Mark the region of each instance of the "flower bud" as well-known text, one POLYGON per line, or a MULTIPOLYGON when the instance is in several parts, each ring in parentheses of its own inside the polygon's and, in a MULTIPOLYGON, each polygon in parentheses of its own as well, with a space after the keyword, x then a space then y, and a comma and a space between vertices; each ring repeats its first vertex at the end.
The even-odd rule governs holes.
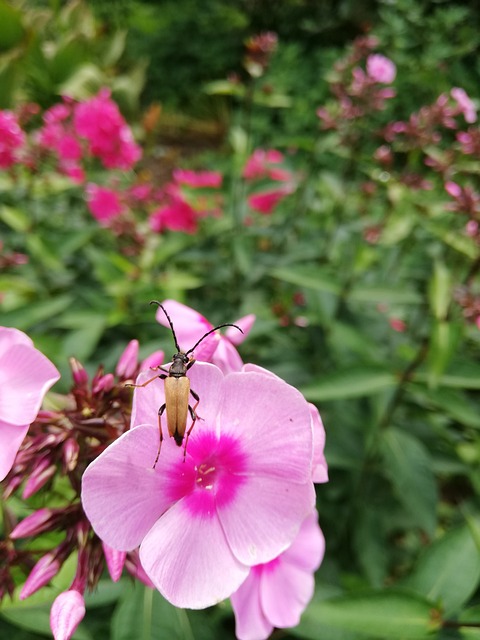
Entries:
POLYGON ((50 520, 54 514, 52 510, 47 508, 43 508, 28 516, 17 525, 10 534, 10 538, 15 539, 33 536, 33 535, 37 535, 49 529, 51 524, 50 520))
POLYGON ((127 379, 133 377, 137 368, 139 345, 138 340, 131 340, 119 358, 115 372, 118 377, 127 379))
POLYGON ((50 624, 55 640, 68 640, 72 637, 85 614, 85 606, 83 597, 77 590, 69 590, 60 594, 53 603, 50 614, 50 624))
POLYGON ((126 558, 126 552, 116 550, 109 546, 103 542, 102 545, 105 558, 108 570, 112 581, 116 582, 120 579, 125 562, 126 558))
POLYGON ((43 556, 35 565, 24 584, 19 596, 20 600, 23 600, 30 596, 48 583, 58 572, 61 566, 61 564, 52 552, 43 556))
POLYGON ((82 364, 75 358, 71 357, 69 360, 70 365, 74 382, 76 386, 86 386, 88 382, 88 375, 82 364))

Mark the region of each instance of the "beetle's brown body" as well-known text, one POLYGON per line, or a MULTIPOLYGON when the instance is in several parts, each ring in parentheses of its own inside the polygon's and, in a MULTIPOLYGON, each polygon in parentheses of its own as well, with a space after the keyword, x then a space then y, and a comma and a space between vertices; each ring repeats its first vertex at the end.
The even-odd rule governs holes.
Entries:
POLYGON ((165 402, 158 410, 158 420, 160 441, 156 458, 153 466, 156 466, 160 453, 163 439, 162 424, 162 415, 166 410, 169 435, 174 438, 176 445, 181 446, 185 437, 184 454, 185 461, 188 439, 198 417, 195 410, 198 405, 200 398, 190 387, 190 381, 187 376, 187 372, 195 362, 194 358, 189 356, 203 339, 218 329, 225 326, 233 326, 243 333, 242 329, 236 325, 228 323, 216 326, 210 330, 190 349, 186 353, 180 350, 171 319, 162 304, 156 301, 150 301, 163 310, 171 328, 177 352, 173 357, 169 369, 165 369, 161 365, 152 369, 163 371, 141 384, 131 384, 127 386, 144 387, 158 378, 164 380, 165 402), (189 403, 190 394, 197 401, 193 408, 189 403), (190 414, 192 422, 187 432, 186 429, 188 414, 190 414))

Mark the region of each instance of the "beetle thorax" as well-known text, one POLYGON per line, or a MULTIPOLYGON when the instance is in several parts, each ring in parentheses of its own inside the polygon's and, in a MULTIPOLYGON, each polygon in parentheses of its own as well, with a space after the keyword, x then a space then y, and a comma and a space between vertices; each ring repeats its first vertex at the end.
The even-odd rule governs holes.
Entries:
POLYGON ((176 377, 182 377, 186 375, 187 370, 187 366, 189 362, 189 357, 182 352, 179 352, 173 356, 172 360, 172 364, 169 370, 169 376, 176 377))

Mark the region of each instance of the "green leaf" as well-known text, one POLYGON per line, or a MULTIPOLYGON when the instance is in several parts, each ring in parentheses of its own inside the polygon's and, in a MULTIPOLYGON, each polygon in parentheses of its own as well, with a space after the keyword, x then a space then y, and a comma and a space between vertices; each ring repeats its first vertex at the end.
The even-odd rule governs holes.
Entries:
POLYGON ((449 532, 430 546, 421 557, 415 570, 409 577, 405 583, 406 587, 441 605, 447 616, 459 610, 476 590, 480 579, 480 554, 467 524, 460 528, 449 532))
POLYGON ((392 483, 398 498, 407 510, 414 516, 421 527, 432 536, 436 525, 436 512, 437 492, 430 458, 426 449, 420 441, 411 435, 395 428, 390 427, 384 430, 380 444, 384 465, 385 472, 392 483))
POLYGON ((442 375, 450 363, 450 361, 455 352, 462 334, 462 327, 460 324, 439 320, 433 323, 431 331, 431 341, 427 359, 428 373, 428 383, 430 387, 437 387, 441 380, 442 375))
MULTIPOLYGON (((450 371, 441 376, 439 381, 439 385, 453 388, 476 389, 480 389, 480 364, 465 360, 460 362, 456 361, 453 362, 450 367, 450 371)), ((420 372, 414 376, 414 380, 424 380, 426 379, 425 375, 420 372)))
POLYGON ((392 387, 396 385, 396 378, 394 374, 383 369, 364 366, 360 367, 356 366, 343 371, 337 371, 316 382, 303 387, 300 391, 312 402, 322 401, 356 397, 367 396, 392 387))
MULTIPOLYGON (((326 631, 329 627, 356 634, 363 634, 370 639, 375 638, 394 640, 419 640, 430 637, 431 632, 440 624, 432 618, 432 603, 414 594, 397 590, 386 590, 384 591, 370 591, 312 603, 304 614, 298 630, 307 629, 307 634, 301 634, 308 638, 331 637, 326 631), (316 636, 311 634, 316 628, 316 636)), ((333 637, 351 640, 351 635, 333 637)))
POLYGON ((12 229, 19 232, 26 232, 29 228, 30 224, 30 220, 26 214, 23 210, 16 207, 11 207, 4 204, 0 209, 0 219, 12 229))
POLYGON ((458 621, 460 628, 461 637, 471 640, 480 640, 480 629, 478 626, 480 623, 480 605, 476 605, 463 611, 458 617, 458 621), (462 626, 462 623, 467 624, 476 624, 477 627, 462 626))
POLYGON ((27 331, 36 324, 43 321, 51 319, 59 314, 74 303, 73 295, 66 294, 45 301, 32 303, 25 307, 11 311, 2 315, 2 323, 6 326, 13 326, 23 331, 27 331))
POLYGON ((411 392, 422 404, 439 409, 452 418, 460 423, 473 428, 480 429, 480 415, 477 408, 472 403, 466 394, 457 389, 447 388, 430 389, 411 384, 408 388, 411 392))
POLYGON ((20 44, 24 36, 24 28, 22 22, 22 15, 20 11, 13 7, 7 2, 0 0, 0 51, 6 51, 20 44))
POLYGON ((414 291, 407 289, 403 290, 382 285, 359 285, 353 287, 348 296, 350 300, 373 303, 400 304, 419 304, 422 300, 421 295, 414 291))
POLYGON ((111 625, 111 640, 164 640, 168 638, 172 640, 194 640, 194 635, 185 611, 177 609, 170 604, 155 590, 146 587, 138 583, 128 584, 122 597, 113 615, 111 625))
POLYGON ((450 272, 442 262, 438 261, 435 264, 433 275, 430 281, 429 292, 429 297, 430 307, 434 316, 437 320, 442 321, 446 319, 447 314, 452 292, 452 281, 450 272))
POLYGON ((273 277, 289 283, 304 287, 310 288, 316 290, 339 294, 341 290, 340 283, 329 273, 325 270, 313 266, 305 265, 291 265, 293 266, 278 268, 273 270, 269 273, 273 277))

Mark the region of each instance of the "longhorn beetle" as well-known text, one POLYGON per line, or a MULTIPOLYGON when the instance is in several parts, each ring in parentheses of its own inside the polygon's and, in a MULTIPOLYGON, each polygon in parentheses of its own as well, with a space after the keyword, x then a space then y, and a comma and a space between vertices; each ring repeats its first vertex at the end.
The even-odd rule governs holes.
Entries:
POLYGON ((185 352, 180 349, 172 321, 162 304, 153 299, 149 304, 154 304, 161 308, 167 319, 171 329, 177 353, 173 355, 171 366, 167 370, 161 366, 151 368, 155 370, 160 370, 165 373, 157 374, 141 384, 128 384, 128 386, 140 388, 144 387, 158 378, 164 380, 165 402, 158 410, 159 446, 153 468, 156 466, 160 453, 163 440, 162 421, 162 416, 166 409, 169 436, 174 438, 176 445, 181 446, 185 436, 183 461, 185 462, 187 443, 196 422, 199 417, 196 412, 200 399, 197 393, 190 388, 190 381, 186 374, 196 361, 193 357, 188 357, 206 337, 218 329, 227 326, 233 326, 243 333, 240 327, 231 323, 224 323, 217 326, 205 333, 192 348, 185 352), (192 419, 192 423, 185 435, 188 412, 192 419), (193 397, 196 402, 193 408, 189 403, 189 394, 193 397))

